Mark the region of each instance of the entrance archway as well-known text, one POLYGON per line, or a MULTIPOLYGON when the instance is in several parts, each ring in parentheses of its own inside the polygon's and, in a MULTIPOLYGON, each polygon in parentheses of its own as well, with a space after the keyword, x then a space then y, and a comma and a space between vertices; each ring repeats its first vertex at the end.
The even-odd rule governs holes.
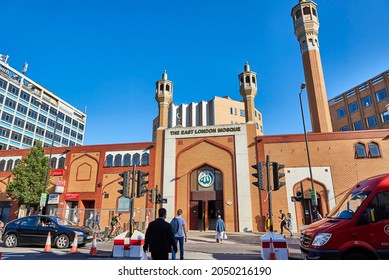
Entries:
POLYGON ((217 215, 223 216, 223 186, 222 175, 220 171, 208 165, 204 165, 191 173, 190 176, 190 213, 189 230, 199 230, 203 231, 210 230, 214 230, 217 217, 217 215))

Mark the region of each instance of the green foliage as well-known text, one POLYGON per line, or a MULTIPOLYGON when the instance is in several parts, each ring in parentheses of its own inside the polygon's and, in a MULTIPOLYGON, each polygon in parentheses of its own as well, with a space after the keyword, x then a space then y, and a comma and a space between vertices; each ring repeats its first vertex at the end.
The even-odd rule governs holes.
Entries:
POLYGON ((20 204, 26 204, 39 202, 41 194, 45 188, 47 169, 48 171, 48 158, 44 156, 44 150, 41 143, 38 143, 37 146, 33 147, 28 155, 22 158, 19 164, 12 171, 14 178, 12 182, 7 185, 7 194, 10 198, 18 200, 20 204))

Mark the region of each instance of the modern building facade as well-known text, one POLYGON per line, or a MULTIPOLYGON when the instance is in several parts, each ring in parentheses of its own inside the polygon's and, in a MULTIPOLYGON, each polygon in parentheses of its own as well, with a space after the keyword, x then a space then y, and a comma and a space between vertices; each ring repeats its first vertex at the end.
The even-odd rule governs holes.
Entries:
POLYGON ((25 75, 27 65, 25 65, 24 70, 20 72, 8 65, 8 56, 0 55, 0 149, 24 149, 32 147, 37 141, 41 141, 44 147, 55 146, 78 146, 83 145, 86 120, 86 114, 77 109, 63 100, 53 93, 25 75))
POLYGON ((349 131, 360 130, 383 129, 389 128, 389 100, 388 96, 389 90, 389 70, 388 70, 380 74, 329 100, 329 105, 332 123, 334 131, 349 131))

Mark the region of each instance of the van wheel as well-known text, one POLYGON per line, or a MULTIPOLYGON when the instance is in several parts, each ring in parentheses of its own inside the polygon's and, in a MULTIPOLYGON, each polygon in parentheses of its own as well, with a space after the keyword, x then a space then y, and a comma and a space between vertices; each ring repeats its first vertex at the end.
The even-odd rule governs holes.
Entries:
POLYGON ((346 260, 369 260, 368 256, 364 255, 366 254, 355 252, 353 252, 348 254, 343 258, 346 260))

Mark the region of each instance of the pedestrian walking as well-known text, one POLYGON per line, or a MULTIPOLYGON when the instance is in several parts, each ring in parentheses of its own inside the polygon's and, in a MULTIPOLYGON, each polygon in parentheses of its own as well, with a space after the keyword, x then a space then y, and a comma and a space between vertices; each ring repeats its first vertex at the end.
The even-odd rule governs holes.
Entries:
POLYGON ((167 213, 166 208, 160 208, 158 211, 158 218, 151 222, 148 226, 145 236, 145 242, 143 246, 144 252, 150 251, 153 260, 168 260, 169 254, 172 250, 177 254, 177 245, 174 240, 174 236, 173 232, 172 227, 169 223, 165 221, 167 213))
POLYGON ((282 209, 279 210, 280 214, 279 218, 280 220, 280 232, 282 236, 283 233, 283 229, 286 228, 286 216, 282 209))
POLYGON ((286 226, 285 228, 289 231, 290 235, 291 238, 293 236, 292 231, 292 220, 291 213, 287 213, 286 220, 286 226))
MULTIPOLYGON (((187 242, 187 234, 186 230, 185 221, 181 216, 183 212, 182 209, 178 209, 177 212, 177 216, 172 219, 171 223, 174 235, 176 245, 178 241, 180 253, 180 260, 184 260, 184 242, 187 242)), ((176 260, 176 254, 173 249, 172 254, 172 260, 176 260)))
POLYGON ((123 213, 119 213, 116 217, 115 215, 111 220, 111 230, 108 236, 109 238, 114 236, 111 235, 115 234, 116 229, 121 227, 121 214, 123 213))
POLYGON ((96 232, 96 228, 97 230, 98 235, 100 234, 101 228, 100 223, 101 217, 100 212, 97 212, 95 215, 94 222, 94 226, 93 228, 96 232))
POLYGON ((225 235, 226 227, 224 222, 220 215, 218 215, 216 223, 216 240, 218 243, 222 243, 225 238, 225 235))

